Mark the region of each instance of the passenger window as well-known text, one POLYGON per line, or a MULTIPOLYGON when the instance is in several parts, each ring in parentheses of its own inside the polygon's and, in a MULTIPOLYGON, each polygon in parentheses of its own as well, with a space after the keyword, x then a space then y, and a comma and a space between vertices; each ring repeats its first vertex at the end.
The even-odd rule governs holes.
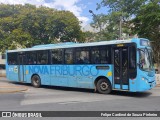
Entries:
POLYGON ((26 63, 26 55, 23 51, 23 53, 18 53, 18 64, 21 65, 25 65, 26 63))
POLYGON ((97 46, 95 47, 91 47, 91 63, 94 64, 110 64, 111 62, 111 51, 109 46, 97 46))
POLYGON ((76 53, 76 63, 79 64, 86 64, 90 63, 89 56, 89 49, 87 48, 77 48, 76 53))
POLYGON ((98 47, 91 47, 91 62, 92 64, 96 64, 100 63, 100 52, 98 47))
POLYGON ((27 55, 27 63, 25 64, 37 64, 37 56, 35 52, 28 52, 27 55))
POLYGON ((101 64, 109 64, 111 60, 110 52, 109 47, 105 46, 104 46, 100 48, 101 62, 101 64))
POLYGON ((37 58, 37 64, 48 64, 48 51, 38 51, 37 58))
POLYGON ((62 64, 63 62, 63 53, 62 49, 53 49, 51 55, 52 60, 52 64, 62 64))
POLYGON ((65 53, 65 64, 73 64, 73 49, 66 49, 64 55, 65 53))

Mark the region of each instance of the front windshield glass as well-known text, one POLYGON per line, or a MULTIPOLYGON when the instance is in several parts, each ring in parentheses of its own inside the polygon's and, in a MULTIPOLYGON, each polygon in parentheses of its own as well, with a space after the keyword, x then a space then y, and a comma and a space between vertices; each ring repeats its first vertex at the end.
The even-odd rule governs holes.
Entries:
POLYGON ((142 70, 149 71, 153 69, 153 57, 152 50, 145 48, 147 49, 140 49, 140 67, 142 70))

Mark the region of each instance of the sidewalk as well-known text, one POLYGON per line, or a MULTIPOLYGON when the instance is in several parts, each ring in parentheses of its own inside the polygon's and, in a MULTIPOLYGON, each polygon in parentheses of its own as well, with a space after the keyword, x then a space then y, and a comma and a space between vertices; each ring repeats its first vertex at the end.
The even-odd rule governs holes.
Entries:
POLYGON ((11 93, 20 92, 28 90, 28 88, 29 87, 25 86, 18 84, 14 84, 6 79, 5 77, 0 77, 0 94, 3 93, 11 93))

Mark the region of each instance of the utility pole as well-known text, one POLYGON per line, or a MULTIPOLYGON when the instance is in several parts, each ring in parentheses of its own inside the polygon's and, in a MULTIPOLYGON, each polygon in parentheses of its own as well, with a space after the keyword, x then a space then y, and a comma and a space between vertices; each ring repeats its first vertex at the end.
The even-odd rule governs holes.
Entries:
POLYGON ((122 35, 122 16, 120 16, 119 27, 119 37, 120 41, 122 38, 121 39, 122 35))

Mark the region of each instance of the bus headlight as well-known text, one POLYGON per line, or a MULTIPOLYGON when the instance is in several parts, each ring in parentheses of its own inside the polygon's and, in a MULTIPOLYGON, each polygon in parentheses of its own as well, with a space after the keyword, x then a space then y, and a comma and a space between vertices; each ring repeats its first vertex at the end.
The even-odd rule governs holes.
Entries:
POLYGON ((144 77, 140 78, 148 84, 148 82, 147 78, 144 77))

